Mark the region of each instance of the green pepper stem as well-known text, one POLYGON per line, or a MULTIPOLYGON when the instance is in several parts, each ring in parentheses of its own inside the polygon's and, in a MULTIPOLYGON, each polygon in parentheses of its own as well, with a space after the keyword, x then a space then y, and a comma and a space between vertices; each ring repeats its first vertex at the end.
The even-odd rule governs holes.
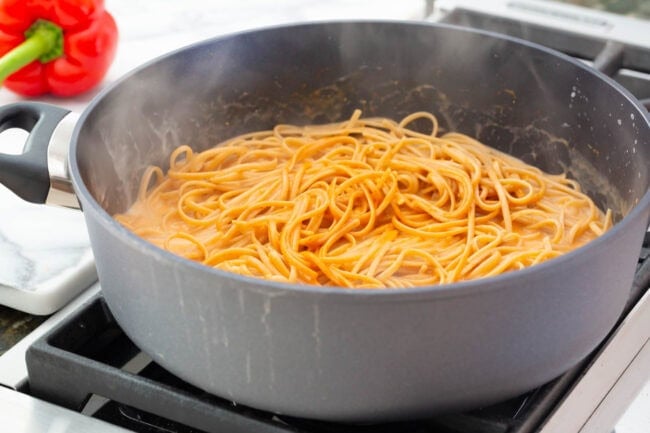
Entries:
POLYGON ((42 20, 38 20, 25 32, 26 40, 8 52, 0 58, 0 86, 7 77, 35 60, 39 60, 44 63, 61 56, 63 51, 62 34, 61 28, 57 25, 48 21, 42 20))

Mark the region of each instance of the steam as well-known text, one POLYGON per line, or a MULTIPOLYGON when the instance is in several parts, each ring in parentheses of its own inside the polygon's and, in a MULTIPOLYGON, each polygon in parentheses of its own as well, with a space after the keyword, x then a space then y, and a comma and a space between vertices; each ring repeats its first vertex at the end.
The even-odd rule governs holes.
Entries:
POLYGON ((97 201, 111 213, 123 211, 135 200, 141 173, 151 164, 167 168, 167 157, 175 147, 186 143, 199 152, 237 134, 269 128, 278 123, 308 124, 334 122, 346 118, 358 107, 368 116, 376 115, 399 118, 417 110, 431 111, 439 117, 443 130, 463 132, 552 172, 564 171, 588 185, 588 193, 594 193, 599 204, 624 213, 647 188, 647 175, 635 176, 635 180, 617 179, 610 185, 607 158, 641 174, 640 155, 620 157, 611 152, 621 148, 613 138, 640 142, 634 147, 642 153, 644 138, 616 125, 617 132, 610 129, 617 119, 630 119, 630 113, 614 115, 608 125, 600 121, 612 98, 621 97, 593 76, 548 54, 504 40, 452 29, 413 24, 352 22, 341 24, 314 24, 246 33, 188 48, 135 72, 112 89, 90 113, 80 138, 80 165, 85 180, 97 201))

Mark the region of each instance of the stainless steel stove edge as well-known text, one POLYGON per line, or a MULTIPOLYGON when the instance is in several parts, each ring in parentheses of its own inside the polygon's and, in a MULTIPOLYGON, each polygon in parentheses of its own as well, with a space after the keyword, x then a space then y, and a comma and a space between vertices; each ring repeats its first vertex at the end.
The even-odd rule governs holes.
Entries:
POLYGON ((648 290, 618 326, 595 356, 591 364, 585 371, 546 420, 539 433, 603 433, 613 431, 617 422, 650 378, 650 290, 648 290))
POLYGON ((0 357, 0 385, 12 389, 18 389, 27 382, 27 370, 25 360, 25 355, 27 350, 32 343, 55 327, 72 313, 80 309, 98 295, 100 288, 99 283, 94 283, 80 294, 64 307, 54 314, 33 331, 12 347, 0 357))
POLYGON ((45 432, 60 433, 124 433, 129 431, 94 418, 88 417, 78 413, 43 401, 17 391, 0 386, 0 423, 3 431, 15 433, 41 433, 45 432))

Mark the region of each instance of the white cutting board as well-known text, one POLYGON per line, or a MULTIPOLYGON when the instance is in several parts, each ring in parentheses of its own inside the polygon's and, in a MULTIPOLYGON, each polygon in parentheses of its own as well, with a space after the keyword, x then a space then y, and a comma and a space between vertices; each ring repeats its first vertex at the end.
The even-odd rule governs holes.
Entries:
MULTIPOLYGON (((34 314, 49 314, 57 310, 97 279, 83 216, 80 211, 33 204, 24 202, 0 184, 0 304, 34 314)), ((5 131, 0 137, 0 145, 4 153, 20 153, 26 134, 19 130, 5 131)))

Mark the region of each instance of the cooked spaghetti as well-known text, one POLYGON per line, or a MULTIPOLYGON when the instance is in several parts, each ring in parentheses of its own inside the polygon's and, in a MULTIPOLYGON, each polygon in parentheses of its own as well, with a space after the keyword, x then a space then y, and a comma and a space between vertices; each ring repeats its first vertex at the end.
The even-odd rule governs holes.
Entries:
POLYGON ((611 212, 602 213, 580 189, 578 183, 561 175, 551 175, 462 134, 448 133, 439 135, 437 118, 428 112, 416 112, 398 122, 385 118, 362 118, 358 109, 349 120, 336 124, 305 126, 278 125, 272 130, 241 135, 197 154, 184 144, 173 151, 166 176, 159 167, 150 167, 143 176, 137 200, 126 213, 114 216, 120 223, 155 245, 189 259, 227 271, 276 281, 355 288, 406 287, 447 283, 500 274, 540 263, 576 248, 605 232, 611 225, 611 212), (409 128, 413 121, 427 119, 433 127, 429 135, 409 128))

